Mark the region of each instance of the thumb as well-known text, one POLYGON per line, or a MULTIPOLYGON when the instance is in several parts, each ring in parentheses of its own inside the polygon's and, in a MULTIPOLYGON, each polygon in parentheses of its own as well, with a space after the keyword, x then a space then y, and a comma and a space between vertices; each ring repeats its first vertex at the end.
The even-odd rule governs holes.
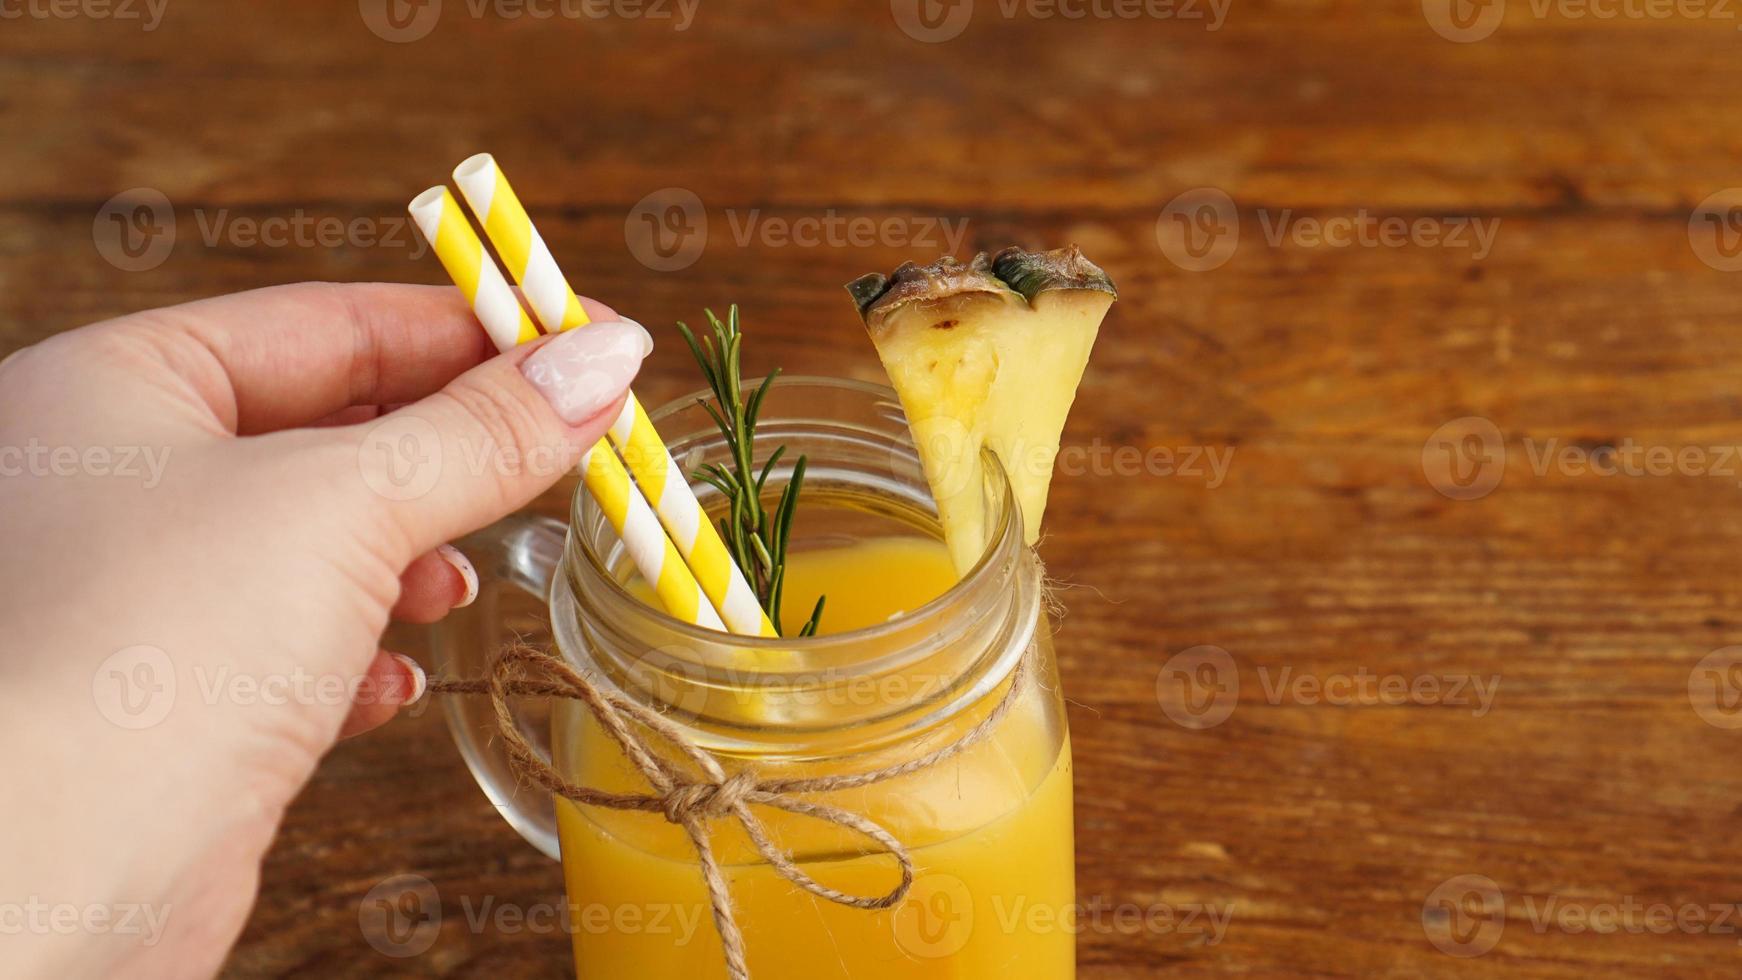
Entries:
POLYGON ((387 530, 395 531, 404 561, 503 517, 531 501, 577 465, 583 453, 602 438, 620 410, 630 384, 653 345, 650 334, 636 322, 623 320, 591 324, 503 354, 459 376, 436 394, 346 432, 356 440, 364 485, 386 504, 387 530))

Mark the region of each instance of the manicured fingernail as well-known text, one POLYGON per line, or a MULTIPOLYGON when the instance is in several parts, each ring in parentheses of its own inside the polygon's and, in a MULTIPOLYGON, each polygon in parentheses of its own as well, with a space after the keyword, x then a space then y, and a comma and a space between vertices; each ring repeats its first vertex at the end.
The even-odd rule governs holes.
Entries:
POLYGON ((538 350, 521 366, 522 373, 566 423, 576 425, 589 419, 622 397, 650 349, 647 331, 636 323, 610 320, 561 333, 538 350))
POLYGON ((427 678, 423 669, 416 661, 409 657, 398 653, 394 653, 390 655, 403 666, 410 677, 410 694, 400 704, 407 705, 417 702, 423 695, 427 688, 427 678))
POLYGON ((645 344, 645 352, 644 356, 651 354, 654 348, 654 340, 652 334, 639 322, 629 318, 624 317, 620 318, 621 322, 628 323, 640 328, 645 344))
POLYGON ((479 593, 479 579, 475 568, 466 556, 451 545, 443 544, 436 549, 437 555, 455 569, 462 579, 464 586, 464 595, 452 608, 462 608, 474 603, 479 593))

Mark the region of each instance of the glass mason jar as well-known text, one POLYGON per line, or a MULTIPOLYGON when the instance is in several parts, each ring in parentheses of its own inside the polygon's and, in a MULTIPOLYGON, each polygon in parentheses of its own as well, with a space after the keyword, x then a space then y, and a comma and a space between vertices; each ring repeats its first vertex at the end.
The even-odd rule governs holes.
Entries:
MULTIPOLYGON (((443 676, 480 676, 492 651, 517 638, 551 645, 599 685, 658 711, 731 773, 750 767, 761 780, 847 775, 898 765, 960 740, 1009 694, 1013 706, 984 737, 937 764, 884 781, 805 797, 870 818, 903 842, 917 870, 910 894, 891 910, 868 911, 818 898, 777 874, 733 818, 707 823, 755 980, 857 980, 1002 977, 1047 980, 1074 977, 1074 871, 1070 747, 1036 558, 1025 546, 1021 517, 999 466, 988 465, 986 541, 980 562, 945 593, 880 623, 808 639, 729 636, 681 623, 635 596, 628 556, 600 511, 572 478, 523 512, 459 543, 486 579, 477 602, 433 631, 432 654, 443 676), (1018 663, 1027 665, 1013 694, 1011 683, 1018 663)), ((487 794, 530 842, 563 862, 578 977, 713 979, 727 974, 694 843, 659 811, 614 810, 555 801, 508 769, 487 698, 453 697, 444 702, 459 747, 487 794)), ((837 379, 793 378, 777 381, 761 411, 758 452, 786 445, 785 465, 803 454, 809 463, 793 549, 839 549, 823 584, 839 604, 898 587, 910 573, 893 543, 938 538, 937 514, 895 395, 884 387, 837 379)), ((776 845, 815 880, 852 895, 883 896, 899 882, 899 864, 885 849, 837 823, 760 805, 752 809, 776 845)), ((652 790, 583 706, 565 701, 520 704, 517 720, 528 739, 551 748, 557 770, 574 783, 611 792, 646 795, 652 790)), ((726 457, 720 435, 693 395, 652 415, 684 470, 726 457)), ((723 501, 701 485, 697 496, 712 510, 723 501)), ((771 494, 791 475, 787 467, 770 478, 771 494)))

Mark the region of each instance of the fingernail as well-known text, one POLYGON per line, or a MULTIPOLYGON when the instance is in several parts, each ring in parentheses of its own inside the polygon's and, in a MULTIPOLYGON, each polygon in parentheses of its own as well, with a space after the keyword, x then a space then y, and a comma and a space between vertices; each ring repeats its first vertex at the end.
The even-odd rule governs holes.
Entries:
POLYGON ((411 678, 411 693, 401 704, 406 705, 413 704, 421 698, 427 689, 427 678, 423 668, 410 657, 393 652, 392 657, 403 666, 411 678))
POLYGON ((639 322, 623 316, 620 321, 626 323, 632 324, 640 329, 644 340, 645 348, 644 357, 651 354, 654 348, 654 340, 652 334, 639 322))
POLYGON ((589 419, 619 399, 633 380, 650 348, 646 329, 632 322, 610 321, 560 333, 536 352, 521 366, 522 373, 567 424, 576 425, 589 419))
POLYGON ((462 578, 465 590, 462 599, 452 608, 461 608, 471 605, 476 599, 479 593, 479 579, 475 568, 462 552, 450 545, 442 544, 436 550, 437 555, 455 569, 462 578))

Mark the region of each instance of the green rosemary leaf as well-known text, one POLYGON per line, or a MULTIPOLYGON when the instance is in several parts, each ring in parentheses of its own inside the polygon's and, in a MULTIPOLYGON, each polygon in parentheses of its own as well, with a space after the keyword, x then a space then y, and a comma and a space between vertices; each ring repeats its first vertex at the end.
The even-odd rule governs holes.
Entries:
POLYGON ((735 434, 728 423, 713 406, 705 401, 700 402, 729 443, 735 439, 735 434))
POLYGON ((787 486, 783 490, 779 511, 781 522, 780 535, 780 548, 777 553, 784 562, 786 545, 789 540, 791 524, 795 516, 798 496, 802 489, 807 466, 807 457, 801 455, 797 460, 787 486))
POLYGON ((730 498, 732 494, 731 489, 725 484, 717 480, 711 475, 698 470, 692 474, 692 478, 705 482, 719 491, 723 497, 730 498))
POLYGON ((777 447, 766 462, 754 486, 759 497, 762 492, 767 480, 774 468, 786 451, 786 446, 777 447))
POLYGON ((773 596, 773 605, 768 611, 771 622, 775 624, 778 632, 781 619, 781 611, 782 595, 785 577, 785 569, 783 565, 777 569, 771 578, 771 592, 773 596))
POLYGON ((677 326, 686 344, 702 371, 710 389, 717 392, 718 388, 715 379, 710 359, 706 357, 701 346, 688 326, 680 321, 677 326))
POLYGON ((740 488, 734 478, 720 467, 714 466, 709 466, 698 469, 692 473, 692 477, 708 484, 718 490, 724 498, 730 501, 740 493, 740 488))
POLYGON ((815 636, 819 627, 827 596, 820 596, 810 616, 799 632, 799 637, 808 637, 815 636))
POLYGON ((752 433, 755 429, 763 400, 773 383, 780 373, 780 368, 776 367, 768 375, 750 398, 746 408, 746 423, 752 433))

